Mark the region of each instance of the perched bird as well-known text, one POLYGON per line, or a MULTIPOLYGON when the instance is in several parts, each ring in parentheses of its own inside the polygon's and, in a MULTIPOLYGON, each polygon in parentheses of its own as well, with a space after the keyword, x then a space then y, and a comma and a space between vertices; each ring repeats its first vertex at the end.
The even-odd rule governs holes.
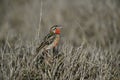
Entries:
POLYGON ((45 37, 43 40, 43 42, 39 45, 40 46, 36 48, 36 52, 39 53, 40 50, 45 51, 49 51, 47 50, 53 49, 53 52, 57 51, 55 50, 58 45, 60 39, 60 35, 62 26, 60 25, 55 25, 51 27, 50 30, 49 34, 46 36, 45 37))

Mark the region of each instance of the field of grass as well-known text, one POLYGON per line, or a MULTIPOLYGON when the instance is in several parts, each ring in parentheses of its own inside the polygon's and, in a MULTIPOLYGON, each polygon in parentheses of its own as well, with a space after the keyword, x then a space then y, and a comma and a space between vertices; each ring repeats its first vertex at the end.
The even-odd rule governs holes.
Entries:
MULTIPOLYGON (((120 80, 120 21, 120 0, 1 0, 0 3, 0 80, 120 80), (41 62, 41 55, 37 56, 36 60, 32 59, 35 53, 36 47, 40 44, 44 37, 49 31, 49 28, 55 24, 59 24, 63 25, 63 27, 61 35, 61 39, 59 47, 59 52, 53 63, 50 66, 44 62, 41 62)), ((48 54, 53 54, 51 50, 48 54)))

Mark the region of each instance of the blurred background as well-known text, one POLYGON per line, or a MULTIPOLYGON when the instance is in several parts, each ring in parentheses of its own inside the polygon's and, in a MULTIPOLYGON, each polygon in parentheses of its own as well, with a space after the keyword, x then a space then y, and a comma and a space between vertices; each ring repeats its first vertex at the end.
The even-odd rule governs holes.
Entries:
POLYGON ((39 38, 43 38, 48 32, 50 27, 56 24, 60 24, 63 25, 64 29, 62 31, 62 38, 71 42, 71 44, 75 46, 79 46, 82 42, 86 42, 91 44, 95 43, 99 44, 103 46, 108 46, 111 44, 116 43, 120 43, 120 17, 120 1, 118 0, 42 0, 42 4, 41 5, 41 0, 0 0, 0 38, 1 42, 4 40, 9 39, 9 41, 13 41, 17 39, 18 39, 18 35, 23 41, 31 41, 35 40, 38 31, 39 33, 39 38), (41 23, 40 20, 40 15, 42 15, 41 18, 41 23))
POLYGON ((0 0, 0 80, 27 80, 31 79, 38 80, 120 80, 120 0, 0 0), (38 46, 44 37, 49 31, 49 28, 56 24, 64 25, 63 26, 61 37, 61 42, 62 42, 59 53, 60 53, 61 57, 55 59, 53 66, 49 67, 42 66, 40 60, 36 61, 34 65, 30 65, 33 60, 33 54, 35 54, 36 46, 38 46), (46 75, 49 70, 51 74, 45 78, 46 75), (40 68, 35 68, 37 64, 40 68))

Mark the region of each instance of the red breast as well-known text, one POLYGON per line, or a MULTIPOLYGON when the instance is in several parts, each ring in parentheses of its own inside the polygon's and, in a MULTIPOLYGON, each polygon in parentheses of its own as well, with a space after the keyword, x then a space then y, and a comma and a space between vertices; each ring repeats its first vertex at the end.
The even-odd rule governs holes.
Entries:
POLYGON ((60 38, 60 36, 58 34, 56 38, 54 41, 54 47, 58 45, 60 38))
POLYGON ((58 28, 56 28, 55 32, 56 34, 60 34, 60 29, 58 28))

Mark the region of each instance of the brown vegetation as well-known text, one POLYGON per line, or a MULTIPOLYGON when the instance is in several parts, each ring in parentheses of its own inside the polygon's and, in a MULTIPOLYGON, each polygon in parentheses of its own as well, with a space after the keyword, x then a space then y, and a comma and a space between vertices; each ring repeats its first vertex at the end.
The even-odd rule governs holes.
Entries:
MULTIPOLYGON (((119 80, 120 78, 120 22, 119 24, 120 18, 120 8, 119 4, 120 4, 119 0, 62 0, 43 0, 42 5, 42 11, 41 8, 41 0, 1 0, 0 3, 0 80, 119 80), (50 67, 44 62, 41 61, 41 57, 40 54, 34 62, 32 57, 35 53, 36 46, 38 46, 44 36, 48 33, 48 29, 55 24, 63 24, 64 28, 61 35, 62 39, 61 40, 61 44, 59 49, 59 53, 50 67), (40 15, 42 12, 41 21, 40 23, 40 15), (37 35, 39 31, 39 36, 37 35)), ((51 50, 49 53, 52 54, 51 50)))

